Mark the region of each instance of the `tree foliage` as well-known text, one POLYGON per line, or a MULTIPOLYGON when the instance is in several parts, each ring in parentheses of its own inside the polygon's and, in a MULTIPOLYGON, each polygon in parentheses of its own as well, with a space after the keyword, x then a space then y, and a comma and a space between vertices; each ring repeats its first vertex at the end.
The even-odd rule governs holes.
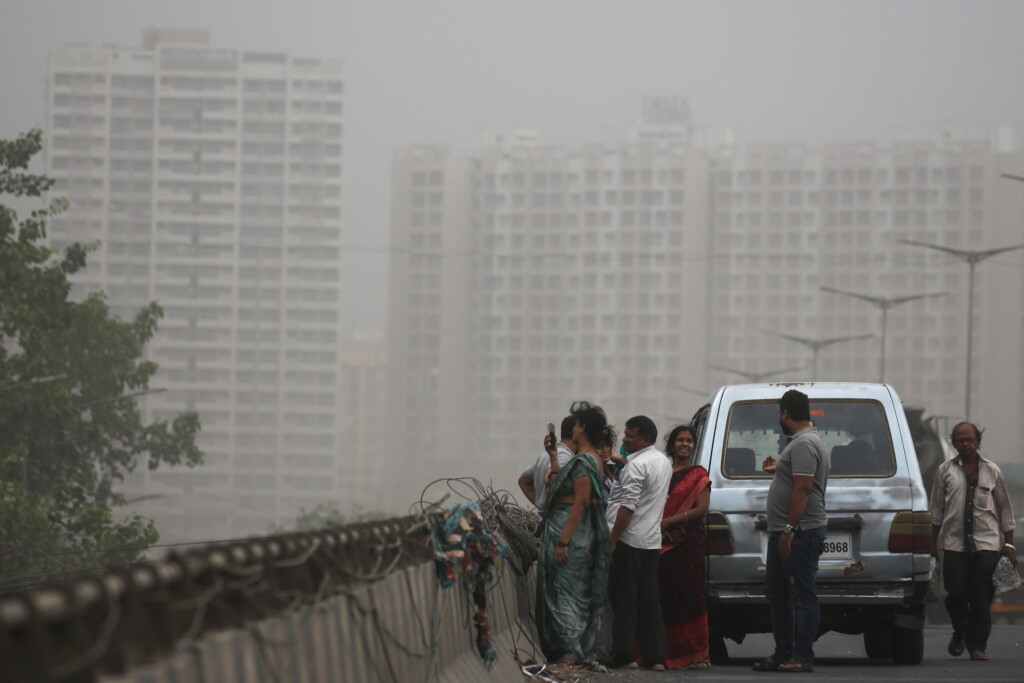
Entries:
POLYGON ((310 509, 302 507, 296 517, 293 528, 289 529, 284 527, 276 526, 270 529, 270 533, 278 533, 286 531, 313 531, 339 528, 351 524, 372 521, 389 517, 383 513, 364 510, 361 506, 356 505, 350 513, 343 512, 335 503, 321 503, 310 509))
MULTIPOLYGON (((67 201, 57 200, 20 220, 14 210, 0 203, 0 578, 122 561, 138 555, 138 551, 108 552, 104 549, 150 545, 158 537, 152 521, 137 517, 122 518, 115 509, 125 501, 112 487, 142 461, 152 470, 162 465, 197 465, 203 457, 195 442, 201 425, 195 412, 182 413, 169 421, 144 422, 133 396, 147 391, 157 366, 144 358, 145 346, 154 334, 163 311, 154 301, 128 321, 110 315, 103 294, 92 294, 79 301, 72 299, 69 277, 85 267, 90 246, 77 244, 59 251, 45 244, 47 223, 66 208, 67 201)), ((28 163, 41 147, 42 131, 34 130, 12 141, 0 141, 0 195, 40 197, 52 186, 52 179, 28 172, 28 163)))

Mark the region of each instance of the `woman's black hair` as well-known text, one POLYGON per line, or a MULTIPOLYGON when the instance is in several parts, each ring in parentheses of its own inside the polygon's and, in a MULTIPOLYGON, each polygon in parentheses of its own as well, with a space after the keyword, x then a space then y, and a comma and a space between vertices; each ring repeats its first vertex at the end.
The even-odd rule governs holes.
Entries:
POLYGON ((605 428, 608 424, 606 415, 603 408, 585 401, 573 402, 569 412, 581 426, 589 442, 596 447, 600 447, 608 438, 605 428))
POLYGON ((606 424, 598 441, 592 443, 597 449, 604 448, 613 449, 617 439, 617 435, 616 428, 612 425, 606 424))
POLYGON ((675 456, 673 452, 674 443, 679 434, 685 431, 689 431, 695 442, 697 437, 695 429, 690 424, 682 424, 674 427, 667 436, 665 442, 665 451, 669 458, 674 458, 675 456))

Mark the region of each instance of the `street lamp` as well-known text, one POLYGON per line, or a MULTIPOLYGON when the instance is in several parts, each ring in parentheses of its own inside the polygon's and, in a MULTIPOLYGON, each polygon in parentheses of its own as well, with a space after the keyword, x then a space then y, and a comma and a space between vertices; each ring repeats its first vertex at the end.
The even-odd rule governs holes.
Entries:
POLYGON ((760 383, 770 377, 787 372, 792 372, 804 369, 802 367, 788 368, 762 372, 755 372, 740 370, 733 368, 718 366, 709 363, 707 367, 729 373, 738 375, 748 380, 753 383, 760 383))
POLYGON ((803 345, 811 349, 812 353, 812 381, 817 381, 818 360, 818 356, 821 349, 828 346, 848 341, 870 338, 874 336, 873 334, 852 335, 825 339, 811 339, 777 332, 768 330, 762 330, 762 333, 786 339, 803 345))
POLYGON ((48 383, 67 379, 67 375, 62 374, 60 375, 48 376, 19 382, 11 384, 0 386, 0 392, 12 390, 35 385, 48 383))
POLYGON ((930 293, 888 298, 878 297, 822 286, 823 291, 855 298, 869 303, 880 309, 882 313, 881 346, 880 361, 880 383, 884 383, 885 379, 886 357, 887 323, 888 311, 895 306, 912 301, 948 295, 948 292, 930 293))
POLYGON ((972 358, 973 336, 973 318, 975 270, 977 264, 993 256, 1004 253, 1024 248, 1024 244, 985 250, 962 250, 918 241, 899 239, 899 242, 913 246, 919 246, 943 252, 958 258, 969 265, 969 283, 967 329, 967 348, 965 394, 965 420, 970 421, 972 358))
POLYGON ((705 398, 711 393, 707 390, 693 388, 684 386, 678 383, 673 383, 671 388, 681 392, 688 393, 701 396, 705 398))
POLYGON ((101 400, 80 406, 79 409, 83 412, 91 408, 98 406, 117 402, 146 395, 156 394, 166 392, 167 388, 154 388, 140 391, 101 400))
POLYGON ((127 505, 154 499, 162 498, 164 494, 147 494, 134 498, 125 500, 122 505, 127 505))

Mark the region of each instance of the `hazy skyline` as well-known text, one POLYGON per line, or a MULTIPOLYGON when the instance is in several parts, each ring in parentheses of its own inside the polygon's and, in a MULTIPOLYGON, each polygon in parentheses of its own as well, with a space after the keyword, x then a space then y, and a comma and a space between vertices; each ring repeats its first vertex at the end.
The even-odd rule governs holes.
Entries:
MULTIPOLYGON (((953 124, 978 125, 1008 124, 1024 132, 1024 94, 1009 77, 1024 52, 1018 29, 1024 19, 1024 3, 1004 2, 731 2, 557 3, 411 2, 335 3, 318 0, 288 3, 223 1, 163 3, 137 0, 35 1, 7 0, 0 25, 0 60, 6 96, 0 102, 0 136, 7 138, 44 122, 47 49, 66 43, 137 45, 146 26, 210 28, 214 45, 344 58, 346 63, 345 242, 351 249, 387 247, 391 158, 396 148, 424 142, 466 147, 481 128, 532 128, 554 143, 614 141, 621 126, 638 119, 641 99, 654 94, 687 97, 696 124, 734 127, 738 143, 886 140, 898 127, 953 124)), ((344 266, 362 296, 348 299, 352 328, 382 329, 384 322, 387 252, 348 251, 344 266), (382 296, 366 298, 367 285, 382 296)))

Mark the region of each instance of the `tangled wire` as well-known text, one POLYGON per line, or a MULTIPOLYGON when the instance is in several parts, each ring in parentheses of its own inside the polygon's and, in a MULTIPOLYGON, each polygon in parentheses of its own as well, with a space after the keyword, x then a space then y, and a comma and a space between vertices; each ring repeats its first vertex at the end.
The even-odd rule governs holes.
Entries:
POLYGON ((539 519, 534 513, 519 506, 508 490, 494 490, 473 477, 436 479, 425 487, 418 502, 413 504, 411 512, 415 514, 436 510, 452 493, 465 501, 478 503, 487 526, 501 535, 512 552, 511 565, 518 575, 525 575, 537 558, 538 546, 536 535, 539 519), (438 486, 444 486, 450 491, 435 502, 430 501, 438 486))

